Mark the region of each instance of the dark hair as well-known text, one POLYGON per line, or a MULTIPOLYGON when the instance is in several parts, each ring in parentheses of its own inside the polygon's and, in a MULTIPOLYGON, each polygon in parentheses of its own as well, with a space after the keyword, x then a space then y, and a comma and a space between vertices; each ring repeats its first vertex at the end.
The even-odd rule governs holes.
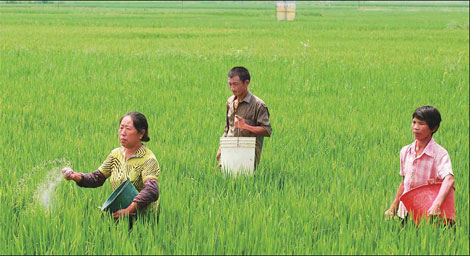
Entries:
POLYGON ((249 72, 246 68, 241 66, 236 66, 238 67, 233 67, 230 71, 229 70, 228 77, 231 78, 238 76, 240 78, 241 82, 245 82, 247 80, 251 81, 251 78, 249 72))
POLYGON ((139 112, 134 111, 126 114, 122 117, 121 116, 120 123, 121 123, 123 118, 127 116, 130 116, 133 122, 134 127, 136 128, 139 133, 143 133, 143 138, 142 136, 141 141, 148 142, 150 139, 148 135, 148 123, 146 118, 143 114, 139 112))
POLYGON ((437 108, 433 107, 434 106, 424 105, 426 106, 421 106, 414 111, 412 117, 420 120, 425 121, 431 130, 436 129, 433 133, 437 131, 439 127, 441 120, 441 116, 437 108))

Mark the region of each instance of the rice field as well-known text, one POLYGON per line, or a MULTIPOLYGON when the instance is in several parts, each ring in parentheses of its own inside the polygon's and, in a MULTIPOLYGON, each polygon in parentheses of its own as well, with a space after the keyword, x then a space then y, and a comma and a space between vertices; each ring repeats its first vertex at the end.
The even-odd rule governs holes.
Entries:
POLYGON ((0 139, 0 254, 465 254, 469 253, 469 2, 298 2, 295 22, 278 22, 275 18, 275 2, 59 2, 35 3, 4 1, 0 3, 0 139), (411 222, 402 227, 398 220, 385 221, 383 215, 393 199, 401 179, 399 175, 399 150, 414 140, 410 127, 413 109, 429 103, 440 110, 443 120, 434 139, 449 151, 456 180, 455 187, 457 223, 453 230, 423 224, 417 229, 411 222), (117 131, 120 117, 133 109, 144 113, 149 121, 150 148, 160 162, 160 216, 140 217, 129 234, 126 220, 116 222, 98 209, 112 191, 109 182, 99 189, 85 189, 60 179, 58 171, 66 165, 85 173, 96 170, 112 149, 119 146, 117 131), (227 82, 227 72, 236 65, 248 67, 252 77, 250 90, 265 101, 271 114, 272 137, 265 139, 260 165, 253 177, 226 178, 217 167, 215 156, 224 127, 225 101, 231 94, 227 82))

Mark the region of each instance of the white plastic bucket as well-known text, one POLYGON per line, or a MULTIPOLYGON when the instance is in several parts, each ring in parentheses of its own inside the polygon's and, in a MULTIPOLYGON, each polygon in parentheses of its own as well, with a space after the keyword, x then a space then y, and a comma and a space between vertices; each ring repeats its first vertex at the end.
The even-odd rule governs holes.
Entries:
POLYGON ((286 18, 286 12, 284 2, 277 2, 276 5, 276 9, 277 19, 278 21, 285 20, 286 18))
POLYGON ((296 5, 295 1, 277 1, 276 6, 276 16, 278 21, 286 20, 291 21, 295 20, 296 6, 296 5))
POLYGON ((296 4, 294 3, 290 3, 286 5, 286 18, 288 21, 292 21, 295 20, 296 8, 296 4))
POLYGON ((242 174, 253 174, 255 163, 255 155, 256 137, 220 137, 220 144, 221 154, 220 161, 223 172, 229 173, 235 176, 242 174))

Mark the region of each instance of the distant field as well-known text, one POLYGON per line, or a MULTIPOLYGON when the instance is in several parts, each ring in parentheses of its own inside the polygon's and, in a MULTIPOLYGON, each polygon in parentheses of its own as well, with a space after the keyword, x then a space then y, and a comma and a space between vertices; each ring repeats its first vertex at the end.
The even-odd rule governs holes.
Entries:
MULTIPOLYGON (((36 5, 40 4, 49 7, 55 7, 59 6, 59 8, 70 7, 74 8, 79 7, 94 8, 92 7, 109 9, 114 8, 121 8, 140 9, 144 8, 155 9, 161 9, 165 8, 172 9, 238 9, 272 9, 277 1, 144 1, 137 3, 133 1, 51 1, 0 1, 1 5, 14 5, 20 3, 24 5, 36 5)), ((434 9, 439 8, 469 8, 469 1, 335 1, 295 1, 297 6, 301 10, 309 9, 342 8, 379 7, 391 7, 403 9, 414 7, 418 7, 423 8, 430 7, 434 9)))
POLYGON ((2 1, 0 5, 0 119, 0 202, 0 254, 469 254, 469 2, 298 2, 296 21, 279 23, 275 18, 275 2, 83 2, 15 3, 2 1), (159 224, 154 217, 140 218, 132 233, 127 233, 126 221, 116 223, 98 209, 112 190, 108 183, 98 189, 82 189, 74 184, 56 181, 58 169, 68 164, 81 173, 95 171, 112 149, 118 147, 117 130, 120 117, 132 109, 144 113, 149 120, 151 141, 146 144, 156 155, 162 169, 160 180, 161 212, 159 224), (398 221, 384 221, 383 214, 393 199, 399 181, 399 150, 413 141, 410 125, 413 110, 424 104, 435 105, 444 118, 434 139, 449 151, 455 176, 457 223, 454 231, 426 225, 415 228, 411 223, 402 229, 398 221), (237 65, 247 66, 252 76, 251 91, 265 101, 271 114, 273 136, 265 140, 260 167, 254 176, 235 180, 224 177, 216 167, 215 154, 223 131, 226 100, 231 94, 226 81, 228 69, 237 65))

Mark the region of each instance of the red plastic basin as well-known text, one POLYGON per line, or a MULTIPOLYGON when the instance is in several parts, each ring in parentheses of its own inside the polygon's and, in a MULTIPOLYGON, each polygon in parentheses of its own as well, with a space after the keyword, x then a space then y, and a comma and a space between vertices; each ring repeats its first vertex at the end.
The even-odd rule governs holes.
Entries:
MULTIPOLYGON (((431 206, 433 202, 437 196, 440 189, 442 183, 437 183, 435 184, 423 185, 409 191, 401 196, 400 200, 403 202, 407 210, 411 215, 416 224, 418 225, 421 219, 426 216, 426 212, 431 206)), ((454 194, 455 188, 453 187, 449 193, 447 197, 441 206, 441 218, 447 221, 455 221, 455 201, 454 194)))

